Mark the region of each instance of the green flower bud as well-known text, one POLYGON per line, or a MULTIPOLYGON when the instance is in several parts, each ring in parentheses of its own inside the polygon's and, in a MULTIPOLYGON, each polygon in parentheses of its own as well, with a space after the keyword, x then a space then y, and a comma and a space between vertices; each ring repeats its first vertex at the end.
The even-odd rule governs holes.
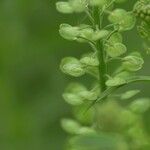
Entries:
POLYGON ((144 61, 141 57, 141 56, 136 55, 139 53, 134 54, 136 53, 132 53, 131 55, 125 57, 123 60, 124 61, 122 65, 123 65, 124 69, 128 70, 129 71, 137 71, 141 69, 143 65, 144 61))
POLYGON ((96 53, 91 53, 84 55, 80 60, 80 61, 83 65, 90 66, 99 66, 99 61, 97 56, 96 53))
POLYGON ((110 45, 112 44, 108 45, 110 44, 106 45, 105 49, 107 53, 110 57, 116 57, 120 56, 126 52, 127 50, 126 46, 124 44, 120 43, 113 43, 115 44, 110 45))
POLYGON ((72 27, 71 25, 67 24, 61 24, 60 27, 59 32, 61 36, 65 39, 70 40, 76 40, 77 39, 77 35, 78 37, 80 33, 79 31, 79 28, 77 27, 72 27))
POLYGON ((149 109, 150 107, 150 99, 146 98, 142 98, 138 99, 132 102, 129 107, 131 111, 135 112, 136 113, 143 113, 149 109))
POLYGON ((110 22, 115 23, 113 24, 118 24, 119 26, 119 30, 122 31, 129 30, 133 28, 135 24, 135 17, 130 13, 129 13, 122 9, 115 9, 109 16, 108 18, 110 22))
POLYGON ((129 91, 128 91, 124 93, 121 95, 121 99, 129 99, 136 95, 141 91, 139 90, 131 90, 129 91))
POLYGON ((122 85, 126 83, 126 80, 122 78, 116 77, 112 77, 114 78, 111 78, 106 81, 106 85, 110 87, 122 85))
POLYGON ((57 12, 58 10, 59 12, 68 14, 73 13, 73 9, 72 8, 68 2, 57 2, 56 5, 57 12))
POLYGON ((65 57, 67 58, 63 58, 60 65, 60 68, 63 73, 76 77, 77 77, 81 76, 85 74, 85 70, 84 70, 82 65, 79 60, 73 57, 65 57))
POLYGON ((61 121, 61 125, 64 130, 70 134, 78 134, 79 131, 81 127, 79 123, 71 119, 62 119, 61 121))

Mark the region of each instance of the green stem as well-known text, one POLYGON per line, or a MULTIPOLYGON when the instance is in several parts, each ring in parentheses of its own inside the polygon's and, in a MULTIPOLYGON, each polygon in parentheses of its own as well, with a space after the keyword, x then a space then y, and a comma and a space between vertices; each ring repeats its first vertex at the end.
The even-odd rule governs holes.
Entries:
MULTIPOLYGON (((98 55, 99 63, 99 82, 101 90, 101 92, 105 91, 106 89, 105 80, 106 82, 106 76, 104 75, 108 74, 106 72, 107 69, 105 61, 105 55, 103 42, 104 41, 100 40, 98 42, 97 40, 96 46, 98 55)), ((95 28, 96 28, 98 27, 100 30, 101 26, 101 21, 102 17, 101 19, 100 16, 99 8, 94 8, 94 10, 93 15, 94 13, 95 28)))

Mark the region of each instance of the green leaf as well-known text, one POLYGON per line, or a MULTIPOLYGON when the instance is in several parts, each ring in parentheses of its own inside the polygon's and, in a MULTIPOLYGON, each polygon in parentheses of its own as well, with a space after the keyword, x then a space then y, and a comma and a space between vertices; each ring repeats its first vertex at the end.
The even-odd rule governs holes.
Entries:
POLYGON ((83 56, 80 60, 81 63, 87 66, 99 66, 99 62, 98 57, 96 53, 90 53, 83 55, 83 56))
POLYGON ((78 134, 79 131, 81 127, 79 123, 71 119, 62 119, 61 121, 61 125, 62 127, 67 133, 72 134, 78 134))
POLYGON ((149 109, 150 107, 150 99, 148 98, 142 98, 138 99, 132 102, 129 107, 131 111, 135 112, 136 113, 143 113, 149 109))
POLYGON ((56 8, 59 12, 68 14, 73 13, 73 9, 72 8, 68 2, 57 2, 56 4, 56 8))
POLYGON ((84 70, 82 65, 79 60, 73 57, 65 57, 67 58, 63 58, 60 65, 60 68, 63 73, 76 77, 77 77, 81 76, 85 74, 85 70, 84 70))
POLYGON ((122 78, 116 77, 112 78, 111 78, 106 81, 106 85, 109 87, 118 86, 122 85, 126 83, 126 80, 122 78))
POLYGON ((144 63, 144 61, 142 57, 141 57, 139 53, 131 53, 130 55, 125 57, 124 59, 123 57, 123 63, 122 64, 125 70, 130 71, 137 71, 141 69, 144 63))
POLYGON ((129 99, 136 95, 141 91, 139 90, 131 90, 129 91, 128 91, 124 93, 121 95, 121 99, 129 99))
POLYGON ((79 31, 79 28, 77 27, 72 27, 71 25, 67 24, 61 24, 60 27, 59 32, 61 36, 65 39, 70 40, 76 40, 77 39, 77 35, 78 37, 80 33, 79 31))
POLYGON ((126 52, 127 50, 126 46, 121 43, 113 43, 115 44, 110 45, 112 44, 108 45, 110 44, 106 45, 105 49, 107 53, 110 57, 116 57, 120 56, 126 52))

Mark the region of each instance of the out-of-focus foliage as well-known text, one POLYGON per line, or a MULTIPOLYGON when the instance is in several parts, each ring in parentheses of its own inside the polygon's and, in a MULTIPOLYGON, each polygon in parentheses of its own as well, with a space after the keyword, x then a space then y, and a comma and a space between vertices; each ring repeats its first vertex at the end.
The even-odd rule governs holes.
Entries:
MULTIPOLYGON (((61 94, 67 82, 73 78, 66 79, 66 77, 61 74, 59 70, 59 62, 63 56, 77 55, 83 53, 80 51, 86 52, 90 48, 84 45, 79 45, 67 42, 59 37, 58 32, 59 24, 62 22, 73 22, 79 24, 75 20, 76 17, 67 16, 66 18, 55 11, 55 0, 1 0, 0 3, 0 149, 5 150, 42 150, 40 149, 49 150, 49 149, 56 150, 63 150, 64 148, 66 135, 60 126, 60 118, 65 116, 69 117, 70 113, 68 105, 66 105, 62 99, 61 94)), ((128 47, 131 49, 135 49, 135 43, 137 48, 141 51, 141 43, 138 42, 139 40, 138 36, 132 38, 132 33, 129 33, 126 37, 126 41, 128 41, 128 47)), ((150 120, 149 118, 150 112, 147 112, 144 116, 145 130, 150 134, 150 120)), ((146 84, 140 85, 142 93, 145 97, 149 97, 149 86, 146 84)), ((125 7, 130 10, 129 6, 132 6, 136 2, 134 0, 129 1, 125 7)), ((141 70, 145 72, 149 71, 149 62, 145 60, 145 70, 141 70)), ((91 121, 90 118, 85 117, 83 122, 87 124, 91 121)), ((77 115, 78 109, 77 107, 74 111, 78 119, 81 120, 81 115, 77 115)), ((82 82, 87 82, 81 78, 82 82)), ((149 60, 149 56, 147 56, 147 60, 149 60)))

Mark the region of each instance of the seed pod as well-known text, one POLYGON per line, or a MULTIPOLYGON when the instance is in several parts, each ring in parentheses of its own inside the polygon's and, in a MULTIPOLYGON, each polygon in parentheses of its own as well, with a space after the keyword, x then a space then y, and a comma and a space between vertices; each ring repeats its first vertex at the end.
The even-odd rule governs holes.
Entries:
POLYGON ((65 57, 67 58, 63 58, 60 65, 60 68, 63 73, 76 77, 77 77, 81 76, 85 74, 85 71, 82 65, 79 60, 73 57, 65 57))

